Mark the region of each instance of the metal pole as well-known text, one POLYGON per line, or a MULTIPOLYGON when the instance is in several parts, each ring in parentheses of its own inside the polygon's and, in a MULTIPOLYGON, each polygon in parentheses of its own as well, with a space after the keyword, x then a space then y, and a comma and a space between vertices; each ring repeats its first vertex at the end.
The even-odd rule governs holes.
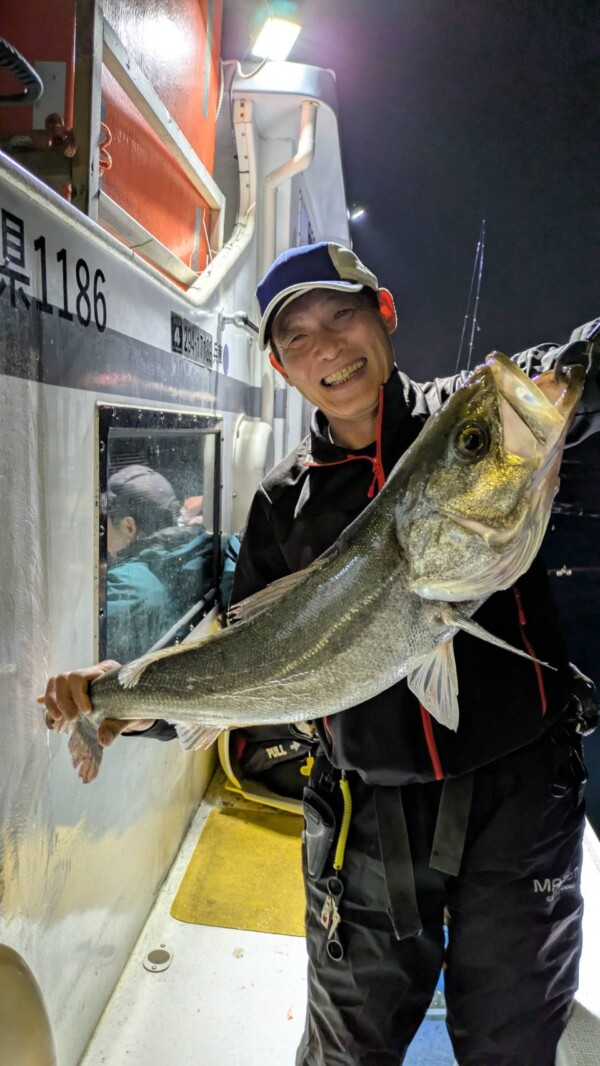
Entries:
POLYGON ((99 177, 99 150, 101 110, 102 38, 102 14, 97 0, 76 0, 75 86, 74 91, 74 127, 77 144, 77 151, 72 163, 73 203, 84 213, 94 220, 98 219, 99 177))

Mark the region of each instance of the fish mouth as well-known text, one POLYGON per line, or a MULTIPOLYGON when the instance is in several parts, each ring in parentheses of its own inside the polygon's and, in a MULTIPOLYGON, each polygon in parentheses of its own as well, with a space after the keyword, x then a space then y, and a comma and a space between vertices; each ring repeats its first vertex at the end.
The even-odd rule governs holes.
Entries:
POLYGON ((586 374, 585 368, 581 365, 577 364, 563 366, 559 364, 553 369, 543 372, 532 379, 537 388, 541 390, 544 395, 562 414, 565 419, 569 420, 580 397, 585 384, 586 374))
POLYGON ((505 446, 507 451, 524 457, 531 456, 531 433, 539 446, 537 452, 558 446, 567 430, 582 392, 585 379, 585 370, 580 366, 560 367, 546 372, 533 379, 527 378, 521 369, 503 354, 496 352, 487 357, 486 366, 491 370, 501 401, 505 446))
POLYGON ((504 453, 511 462, 528 470, 530 482, 527 505, 516 507, 499 528, 481 517, 467 516, 451 506, 440 507, 437 512, 448 522, 486 543, 490 561, 476 574, 469 574, 467 569, 449 567, 445 573, 420 573, 411 584, 411 589, 424 599, 454 601, 484 598, 499 589, 509 587, 531 564, 541 545, 559 478, 559 471, 566 434, 583 390, 585 371, 577 366, 548 371, 533 381, 501 353, 495 353, 486 360, 486 369, 491 372, 498 397, 502 429, 504 453))
POLYGON ((339 370, 321 379, 321 384, 329 388, 339 385, 344 384, 349 381, 359 373, 367 364, 367 358, 361 357, 339 370))
POLYGON ((500 353, 494 353, 485 361, 493 375, 499 396, 503 429, 505 451, 532 464, 532 483, 534 491, 545 480, 554 465, 556 480, 565 439, 585 383, 585 369, 580 366, 557 367, 529 380, 511 360, 500 353))

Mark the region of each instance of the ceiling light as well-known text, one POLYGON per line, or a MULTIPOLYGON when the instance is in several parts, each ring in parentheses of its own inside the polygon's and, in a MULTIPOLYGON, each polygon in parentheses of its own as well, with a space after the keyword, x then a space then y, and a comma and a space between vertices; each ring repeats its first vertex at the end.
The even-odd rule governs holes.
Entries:
POLYGON ((361 218, 365 215, 365 208, 361 207, 358 207, 351 210, 348 214, 349 220, 353 222, 361 218))
POLYGON ((281 61, 286 59, 294 44, 301 28, 299 24, 270 16, 266 20, 259 34, 253 47, 252 54, 258 58, 281 61))

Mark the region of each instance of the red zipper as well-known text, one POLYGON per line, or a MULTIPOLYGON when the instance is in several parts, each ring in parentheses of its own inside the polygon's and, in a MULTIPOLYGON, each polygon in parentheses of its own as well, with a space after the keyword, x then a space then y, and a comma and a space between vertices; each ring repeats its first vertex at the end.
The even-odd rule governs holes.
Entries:
MULTIPOLYGON (((366 459, 372 463, 374 474, 373 480, 367 494, 368 498, 373 498, 376 487, 379 492, 385 484, 385 474, 382 461, 381 448, 381 441, 383 410, 384 399, 383 394, 383 386, 380 385, 378 410, 376 428, 376 454, 374 458, 367 455, 347 455, 345 459, 327 463, 316 463, 306 460, 303 465, 308 467, 333 466, 360 459, 366 459)), ((332 753, 335 749, 334 738, 329 726, 328 717, 324 717, 323 720, 325 728, 330 740, 332 753)))
MULTIPOLYGON (((525 631, 525 627, 527 623, 526 618, 522 604, 520 592, 515 584, 513 591, 518 611, 518 615, 522 638, 525 648, 532 657, 537 658, 535 651, 528 638, 525 631)), ((547 707, 547 703, 541 667, 540 663, 536 661, 533 665, 535 669, 538 685, 543 717, 546 713, 547 707)))
POLYGON ((381 448, 382 426, 384 400, 383 395, 383 386, 380 386, 376 434, 376 452, 375 459, 373 463, 374 477, 367 495, 371 498, 375 495, 375 487, 377 487, 377 491, 381 491, 386 481, 383 465, 381 448))
POLYGON ((435 779, 439 781, 444 778, 444 773, 442 769, 441 762, 434 736, 430 714, 422 704, 420 704, 420 709, 423 728, 429 754, 434 772, 435 779))
POLYGON ((385 475, 382 461, 381 446, 381 438, 383 411, 383 386, 380 386, 376 434, 376 457, 365 455, 348 455, 343 459, 330 462, 314 462, 306 460, 302 463, 306 467, 329 467, 357 460, 367 460, 373 465, 373 479, 366 496, 371 500, 375 494, 375 490, 380 491, 385 483, 385 475))

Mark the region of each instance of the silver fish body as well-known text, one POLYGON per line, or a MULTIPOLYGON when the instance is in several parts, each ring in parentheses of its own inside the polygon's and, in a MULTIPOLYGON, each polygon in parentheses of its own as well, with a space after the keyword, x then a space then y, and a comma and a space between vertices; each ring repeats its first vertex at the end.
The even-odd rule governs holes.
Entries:
POLYGON ((101 750, 93 738, 102 719, 160 718, 175 722, 184 747, 210 742, 221 730, 242 725, 295 722, 334 714, 361 703, 407 676, 410 688, 439 721, 455 730, 458 723, 458 689, 451 639, 460 628, 501 645, 470 619, 489 594, 512 585, 530 565, 540 545, 550 515, 566 433, 583 387, 583 370, 571 367, 561 380, 533 383, 504 356, 494 353, 426 424, 413 445, 399 460, 380 494, 346 529, 331 548, 306 570, 285 578, 233 608, 231 626, 206 639, 146 656, 92 683, 93 713, 80 716, 69 745, 74 763, 91 758, 99 764, 101 750))
POLYGON ((133 689, 123 688, 119 669, 93 683, 92 695, 98 723, 104 718, 138 717, 159 717, 184 723, 199 723, 223 729, 238 725, 297 721, 333 714, 373 696, 406 675, 409 660, 424 654, 439 642, 451 638, 451 627, 436 618, 436 606, 410 591, 407 585, 407 572, 392 527, 382 528, 386 515, 381 510, 353 536, 338 539, 336 550, 318 571, 306 575, 306 581, 290 590, 280 603, 193 646, 182 645, 178 654, 149 662, 133 689), (361 669, 357 669, 357 646, 360 650, 361 669), (357 584, 365 590, 357 597, 357 584))

